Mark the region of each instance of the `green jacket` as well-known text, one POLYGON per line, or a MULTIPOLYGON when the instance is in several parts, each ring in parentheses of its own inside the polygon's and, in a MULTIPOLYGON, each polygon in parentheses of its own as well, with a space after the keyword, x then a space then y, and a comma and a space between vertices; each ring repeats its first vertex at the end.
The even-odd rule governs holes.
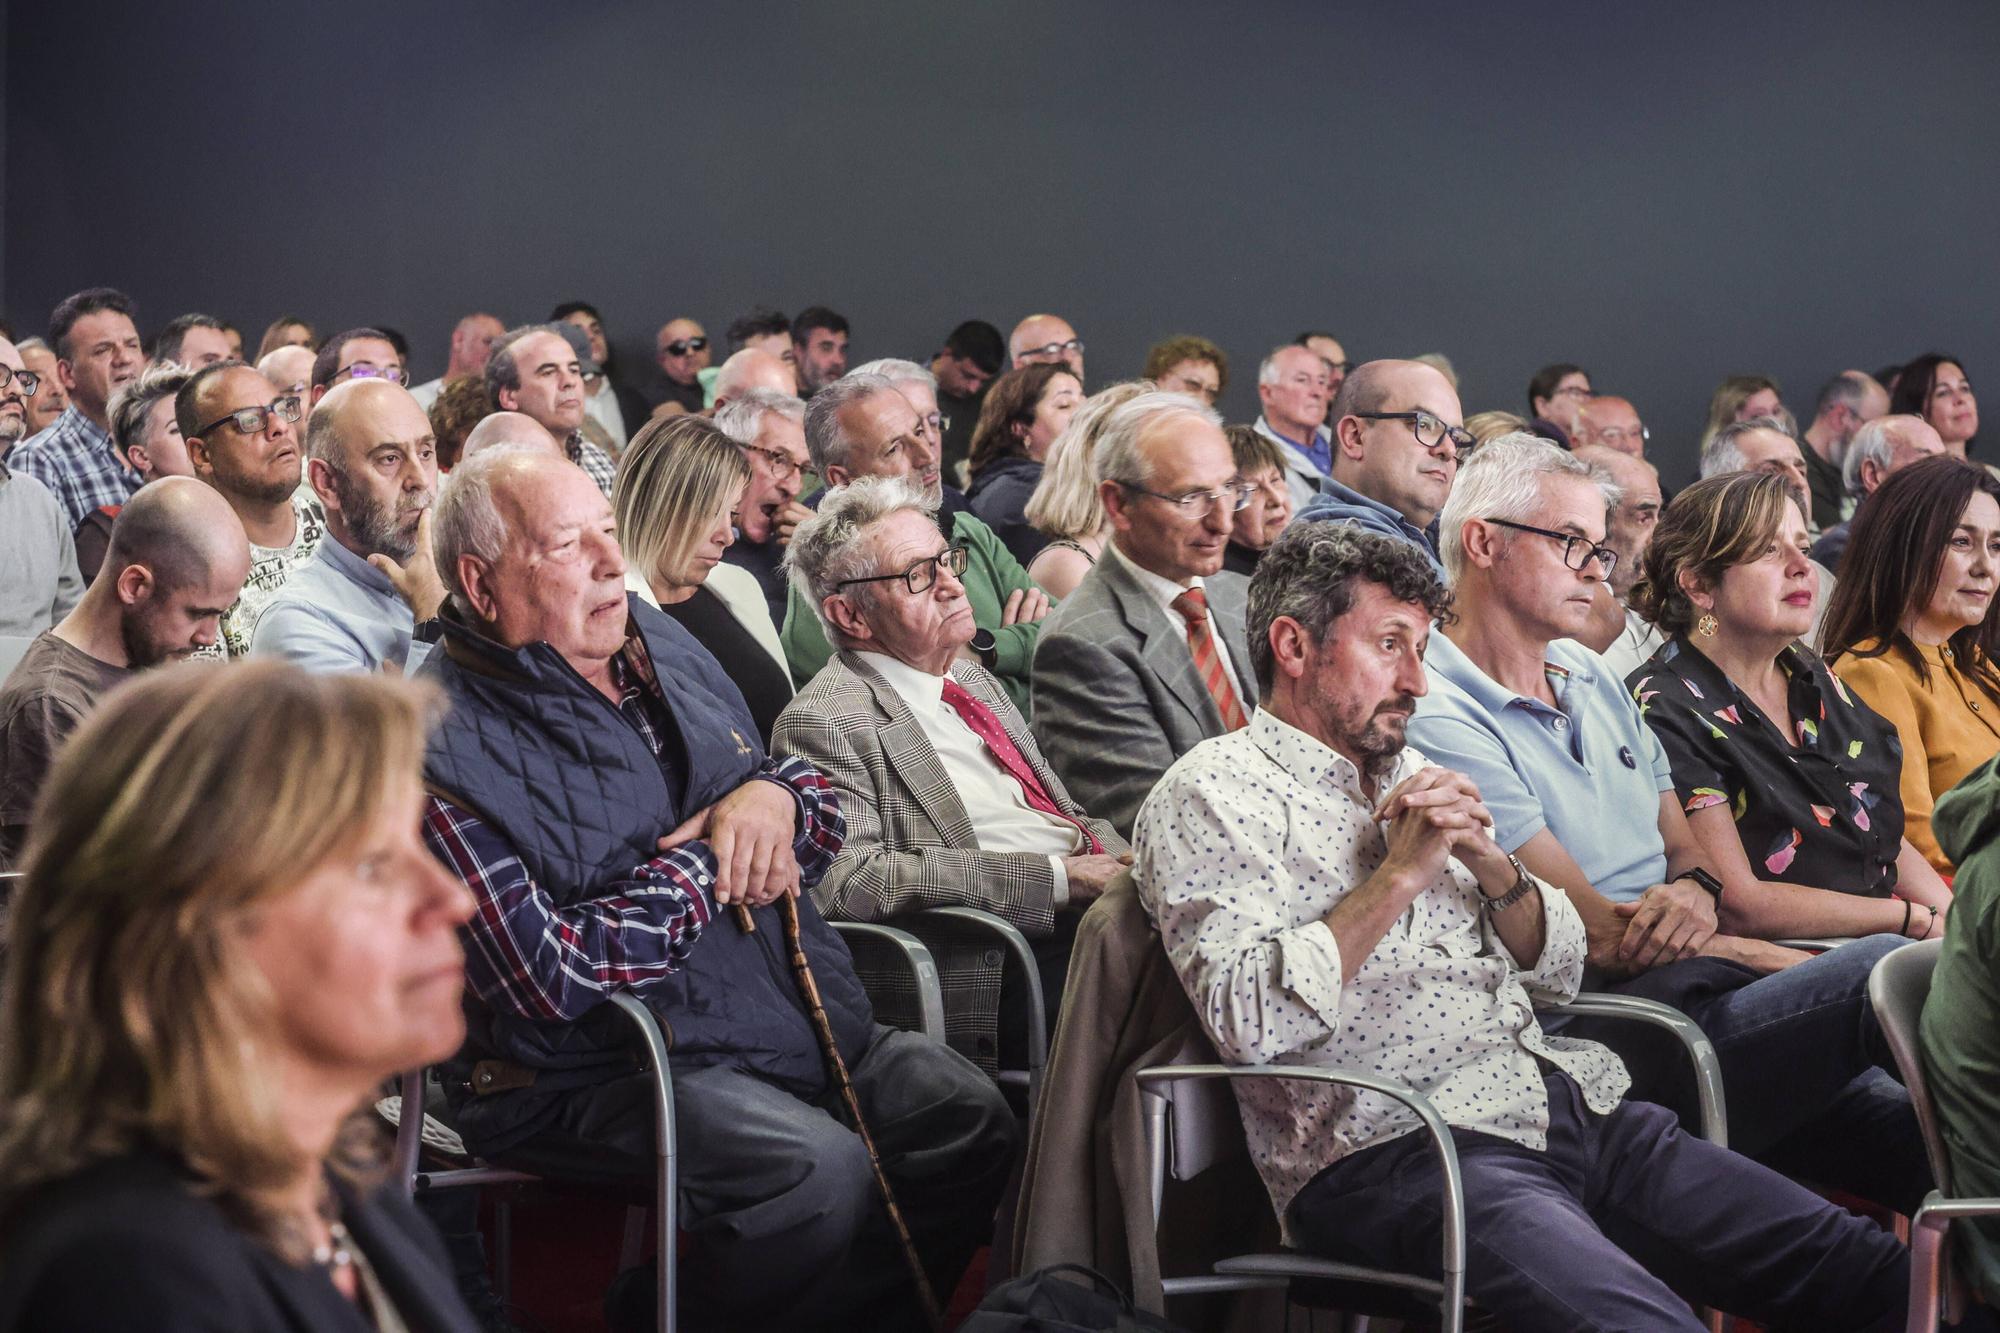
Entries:
MULTIPOLYGON (((1036 588, 1026 571, 982 520, 964 511, 945 516, 950 523, 949 540, 968 549, 968 566, 962 578, 977 626, 994 633, 996 657, 991 670, 1024 717, 1030 716, 1029 682, 1040 622, 1001 627, 1000 619, 1008 598, 1015 591, 1036 588)), ((833 655, 816 611, 792 588, 780 637, 796 687, 803 689, 833 655)))
MULTIPOLYGON (((1946 856, 1955 864, 1954 900, 1920 1029, 1926 1072, 1936 1107, 1955 1194, 1971 1196, 2000 1195, 2000 756, 1983 764, 1936 801, 1931 825, 1946 856)), ((2000 1222, 1980 1219, 1955 1222, 1952 1228, 1968 1276, 1991 1302, 2000 1301, 2000 1222)))

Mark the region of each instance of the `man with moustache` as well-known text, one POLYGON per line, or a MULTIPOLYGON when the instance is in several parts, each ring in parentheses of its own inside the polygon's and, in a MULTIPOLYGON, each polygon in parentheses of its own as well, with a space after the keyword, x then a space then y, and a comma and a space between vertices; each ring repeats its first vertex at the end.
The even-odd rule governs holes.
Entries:
POLYGON ((39 378, 29 371, 12 343, 0 337, 0 571, 0 635, 27 637, 40 633, 71 609, 83 592, 71 530, 60 505, 40 481, 11 471, 5 460, 26 430, 27 402, 39 387, 39 378))
POLYGON ((420 627, 433 619, 445 593, 431 558, 428 516, 438 490, 435 441, 426 415, 412 392, 379 380, 362 380, 336 386, 315 409, 306 428, 306 476, 326 515, 326 536, 259 619, 252 638, 252 654, 285 657, 314 672, 405 671, 420 664, 430 645, 420 637, 420 627))
POLYGON ((51 314, 47 335, 57 355, 57 375, 71 402, 53 425, 26 440, 11 454, 9 465, 45 484, 62 505, 71 532, 97 506, 120 503, 142 484, 137 474, 117 455, 109 435, 108 404, 116 389, 139 375, 146 361, 132 315, 133 305, 124 294, 110 288, 90 288, 64 299, 51 314))
POLYGON ((240 522, 219 493, 191 478, 166 478, 142 487, 121 507, 103 569, 74 609, 52 629, 38 636, 0 690, 0 869, 19 858, 35 797, 59 747, 104 693, 137 671, 187 657, 216 641, 219 621, 248 573, 249 552, 240 522))

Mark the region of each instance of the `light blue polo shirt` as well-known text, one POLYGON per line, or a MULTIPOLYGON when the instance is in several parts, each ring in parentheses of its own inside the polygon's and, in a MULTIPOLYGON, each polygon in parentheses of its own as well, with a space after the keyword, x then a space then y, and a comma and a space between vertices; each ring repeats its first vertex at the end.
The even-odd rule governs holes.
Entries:
POLYGON ((1631 901, 1663 878, 1668 865, 1658 824, 1659 794, 1674 789, 1668 758, 1622 683, 1598 655, 1570 639, 1552 642, 1545 653, 1557 708, 1518 694, 1487 677, 1440 630, 1430 637, 1426 661, 1429 688, 1408 727, 1408 741, 1438 764, 1472 778, 1495 821, 1495 838, 1511 852, 1547 827, 1598 891, 1613 901, 1631 901))

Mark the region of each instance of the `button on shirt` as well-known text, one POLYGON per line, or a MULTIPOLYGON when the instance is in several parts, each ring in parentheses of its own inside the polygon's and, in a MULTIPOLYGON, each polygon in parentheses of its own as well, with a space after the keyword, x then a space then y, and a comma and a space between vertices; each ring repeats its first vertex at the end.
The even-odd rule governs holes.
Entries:
POLYGON ((385 574, 329 536, 319 543, 311 559, 295 569, 277 597, 257 621, 251 641, 251 655, 281 657, 317 673, 374 672, 390 667, 409 673, 420 666, 432 645, 414 640, 414 615, 385 574))
POLYGON ((1557 702, 1555 707, 1504 687, 1480 670, 1441 632, 1430 638, 1426 661, 1429 689, 1408 726, 1408 740, 1439 764, 1472 778, 1495 821, 1493 836, 1512 852, 1547 827, 1597 891, 1613 901, 1631 901, 1662 879, 1668 865, 1658 819, 1660 793, 1673 791, 1673 777, 1666 753, 1621 682, 1598 655, 1572 640, 1559 640, 1547 646, 1545 669, 1557 702))
MULTIPOLYGON (((1156 600, 1185 639, 1187 621, 1173 604, 1189 588, 1205 590, 1203 579, 1194 576, 1186 585, 1178 584, 1135 563, 1120 550, 1115 542, 1107 542, 1105 549, 1124 564, 1150 596, 1156 600)), ((1207 616, 1210 637, 1219 658, 1236 683, 1239 700, 1255 700, 1259 695, 1254 681, 1246 680, 1242 670, 1232 661, 1226 640, 1219 629, 1211 603, 1207 616)))
POLYGON ((9 466, 42 482, 62 505, 71 533, 94 510, 105 505, 121 505, 142 483, 139 474, 118 457, 108 433, 71 404, 51 426, 21 443, 8 457, 9 466))
POLYGON ((938 757, 970 821, 981 851, 1047 855, 1055 874, 1054 905, 1059 909, 1069 901, 1064 857, 1083 853, 1078 827, 1039 812, 1027 803, 1019 782, 1002 768, 986 745, 957 712, 942 701, 943 678, 912 667, 889 655, 863 652, 855 655, 877 672, 905 704, 938 757))
MULTIPOLYGON (((1313 1064, 1391 1078, 1421 1089, 1448 1123, 1545 1150, 1549 1117, 1542 1067, 1553 1064, 1575 1078, 1594 1112, 1609 1113, 1630 1085, 1623 1063, 1600 1044, 1545 1034, 1533 1015, 1534 998, 1563 1002, 1576 995, 1587 951, 1583 923, 1564 893, 1544 887, 1539 892, 1547 938, 1534 967, 1523 970, 1494 933, 1473 875, 1455 860, 1412 903, 1345 984, 1339 946, 1322 918, 1382 865, 1388 842, 1352 762, 1263 710, 1246 729, 1199 743, 1168 770, 1139 813, 1134 838, 1136 886, 1208 1035, 1230 1064, 1313 1064)), ((1296 1193, 1324 1168, 1354 1152, 1412 1131, 1419 1123, 1401 1104, 1365 1091, 1318 1084, 1258 1080, 1235 1087, 1253 1157, 1281 1220, 1296 1193)), ((1377 789, 1383 793, 1431 762, 1407 747, 1377 789)))

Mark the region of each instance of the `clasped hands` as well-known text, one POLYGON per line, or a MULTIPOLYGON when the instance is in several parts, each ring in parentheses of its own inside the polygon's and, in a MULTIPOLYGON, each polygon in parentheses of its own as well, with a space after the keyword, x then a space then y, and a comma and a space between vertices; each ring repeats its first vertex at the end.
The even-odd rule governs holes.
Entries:
POLYGON ((662 853, 701 839, 707 842, 717 864, 713 897, 718 905, 742 904, 759 908, 786 894, 796 895, 800 887, 799 866, 792 850, 798 815, 797 801, 788 788, 770 779, 752 778, 710 806, 703 808, 657 842, 662 853))

